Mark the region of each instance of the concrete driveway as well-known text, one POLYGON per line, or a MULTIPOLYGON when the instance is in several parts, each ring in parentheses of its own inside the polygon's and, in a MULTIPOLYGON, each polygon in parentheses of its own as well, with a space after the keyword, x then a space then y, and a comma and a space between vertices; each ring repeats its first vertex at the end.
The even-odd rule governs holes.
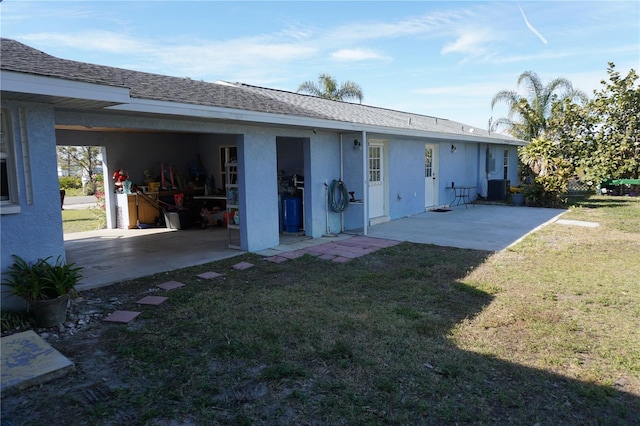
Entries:
POLYGON ((531 232, 558 219, 566 210, 556 209, 475 204, 466 207, 462 206, 455 207, 446 212, 427 212, 373 226, 368 231, 369 236, 396 240, 463 248, 493 251, 500 251, 515 243, 531 232))

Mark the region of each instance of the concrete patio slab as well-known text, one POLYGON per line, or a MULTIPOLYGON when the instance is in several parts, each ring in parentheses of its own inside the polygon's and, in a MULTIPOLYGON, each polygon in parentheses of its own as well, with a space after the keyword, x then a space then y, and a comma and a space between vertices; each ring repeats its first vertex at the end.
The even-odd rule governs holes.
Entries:
POLYGON ((36 385, 42 384, 57 378, 62 377, 75 369, 74 363, 65 357, 47 343, 37 334, 32 330, 1 337, 1 381, 0 387, 2 394, 8 393, 36 385))
POLYGON ((489 205, 477 204, 473 208, 453 207, 449 212, 427 212, 404 218, 387 222, 373 226, 368 229, 368 236, 386 239, 453 247, 493 251, 501 251, 514 244, 527 235, 545 225, 557 220, 567 210, 559 209, 508 206, 504 205, 489 205))
POLYGON ((151 228, 147 229, 108 229, 64 234, 66 257, 67 262, 83 267, 83 275, 78 289, 82 290, 99 287, 141 277, 207 263, 240 255, 241 251, 228 248, 228 231, 222 228, 174 230, 165 228, 151 228))

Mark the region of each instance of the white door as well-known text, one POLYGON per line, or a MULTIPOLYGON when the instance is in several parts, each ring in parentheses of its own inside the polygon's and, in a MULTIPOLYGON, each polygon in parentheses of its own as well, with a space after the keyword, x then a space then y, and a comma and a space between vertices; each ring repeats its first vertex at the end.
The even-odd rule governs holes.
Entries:
POLYGON ((425 149, 425 208, 429 208, 437 205, 438 201, 437 192, 438 185, 437 166, 437 146, 433 144, 426 144, 425 149))
POLYGON ((371 143, 369 147, 369 195, 368 199, 369 205, 369 218, 376 218, 384 216, 384 169, 383 144, 371 143))

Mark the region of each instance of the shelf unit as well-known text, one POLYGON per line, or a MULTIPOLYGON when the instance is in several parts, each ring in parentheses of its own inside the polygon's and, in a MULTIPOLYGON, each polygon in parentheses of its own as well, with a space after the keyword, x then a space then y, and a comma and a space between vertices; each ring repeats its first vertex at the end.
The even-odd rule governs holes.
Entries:
POLYGON ((228 242, 229 248, 237 249, 241 249, 240 230, 240 220, 239 199, 237 162, 229 162, 225 164, 226 208, 227 220, 228 242))

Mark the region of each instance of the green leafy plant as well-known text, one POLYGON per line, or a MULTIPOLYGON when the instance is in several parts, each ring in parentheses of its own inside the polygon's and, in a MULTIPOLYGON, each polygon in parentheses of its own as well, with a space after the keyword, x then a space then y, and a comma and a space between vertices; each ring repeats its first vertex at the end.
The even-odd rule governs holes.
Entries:
POLYGON ((2 333, 6 333, 12 331, 20 331, 29 329, 33 327, 34 325, 33 319, 21 312, 7 311, 3 310, 0 314, 0 328, 2 333))
POLYGON ((529 183, 524 186, 524 193, 529 205, 548 207, 558 207, 564 203, 562 196, 566 191, 571 169, 570 165, 559 153, 557 144, 547 138, 535 138, 530 144, 519 149, 519 159, 522 165, 524 180, 529 183))
POLYGON ((11 293, 26 300, 28 305, 35 300, 44 300, 53 299, 63 295, 68 295, 72 297, 76 295, 75 287, 81 278, 81 267, 75 267, 75 264, 65 264, 59 256, 54 263, 50 262, 51 257, 41 258, 33 263, 28 262, 14 254, 15 262, 8 268, 7 273, 9 279, 5 280, 5 284, 11 288, 11 293))

